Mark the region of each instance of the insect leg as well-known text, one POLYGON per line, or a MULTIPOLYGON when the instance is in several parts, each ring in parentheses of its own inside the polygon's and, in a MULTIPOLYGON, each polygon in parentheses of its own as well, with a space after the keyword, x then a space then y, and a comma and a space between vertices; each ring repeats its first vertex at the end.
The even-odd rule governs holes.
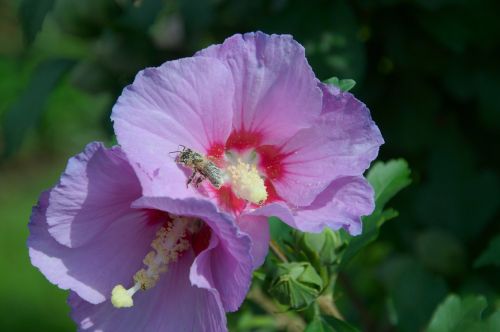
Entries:
POLYGON ((195 187, 198 187, 200 183, 204 180, 205 180, 205 177, 201 175, 196 179, 195 183, 195 187))
POLYGON ((188 179, 186 183, 186 186, 189 187, 189 185, 194 179, 197 174, 197 171, 193 171, 193 173, 191 175, 188 179))

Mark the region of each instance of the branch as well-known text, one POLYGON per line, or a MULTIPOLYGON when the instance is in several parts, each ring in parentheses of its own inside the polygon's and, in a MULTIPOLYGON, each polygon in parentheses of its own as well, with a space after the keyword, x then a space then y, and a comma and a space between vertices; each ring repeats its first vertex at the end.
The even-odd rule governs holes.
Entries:
POLYGON ((330 295, 325 295, 319 296, 316 300, 318 304, 320 309, 324 314, 332 316, 340 320, 345 320, 345 319, 336 306, 333 300, 333 299, 332 295, 328 294, 330 295))

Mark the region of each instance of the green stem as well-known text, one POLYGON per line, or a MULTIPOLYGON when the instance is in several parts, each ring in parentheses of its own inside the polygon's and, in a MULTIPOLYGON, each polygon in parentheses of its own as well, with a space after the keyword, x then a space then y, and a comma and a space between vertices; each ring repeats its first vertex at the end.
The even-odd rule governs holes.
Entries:
POLYGON ((278 244, 273 240, 271 240, 269 244, 271 250, 276 256, 279 259, 283 262, 288 264, 288 260, 285 255, 282 251, 278 244))

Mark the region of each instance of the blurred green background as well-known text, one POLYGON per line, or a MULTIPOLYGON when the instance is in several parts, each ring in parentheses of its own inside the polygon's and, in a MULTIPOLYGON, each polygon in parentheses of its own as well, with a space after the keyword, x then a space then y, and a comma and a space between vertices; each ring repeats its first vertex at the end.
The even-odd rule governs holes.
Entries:
MULTIPOLYGON (((31 209, 41 191, 53 185, 63 170, 67 159, 93 140, 113 141, 109 110, 122 89, 140 69, 185 56, 236 33, 259 30, 269 33, 289 33, 305 46, 310 63, 320 79, 335 76, 357 80, 352 92, 368 105, 386 140, 379 157, 382 161, 399 156, 407 159, 412 169, 413 184, 391 203, 401 215, 384 225, 379 239, 362 252, 342 275, 344 282, 337 295, 338 307, 348 321, 365 331, 420 331, 427 325, 436 306, 450 293, 485 295, 491 312, 500 305, 499 292, 500 241, 494 241, 491 250, 478 259, 500 232, 500 56, 499 2, 492 0, 375 0, 327 1, 255 0, 251 1, 71 0, 0 0, 0 308, 0 331, 74 331, 65 301, 66 293, 52 285, 30 264, 25 244, 28 234, 27 225, 31 209)), ((241 312, 230 316, 231 331, 276 331, 276 321, 257 314, 249 299, 241 312)))

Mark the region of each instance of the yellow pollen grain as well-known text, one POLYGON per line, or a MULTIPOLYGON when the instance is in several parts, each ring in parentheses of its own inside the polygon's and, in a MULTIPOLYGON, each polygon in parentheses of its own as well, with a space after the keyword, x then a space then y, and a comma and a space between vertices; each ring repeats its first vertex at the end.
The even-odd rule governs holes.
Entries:
POLYGON ((255 165, 251 165, 238 160, 237 165, 232 165, 227 168, 227 171, 231 179, 233 192, 239 197, 255 204, 259 204, 267 199, 267 193, 264 181, 261 177, 255 165))

